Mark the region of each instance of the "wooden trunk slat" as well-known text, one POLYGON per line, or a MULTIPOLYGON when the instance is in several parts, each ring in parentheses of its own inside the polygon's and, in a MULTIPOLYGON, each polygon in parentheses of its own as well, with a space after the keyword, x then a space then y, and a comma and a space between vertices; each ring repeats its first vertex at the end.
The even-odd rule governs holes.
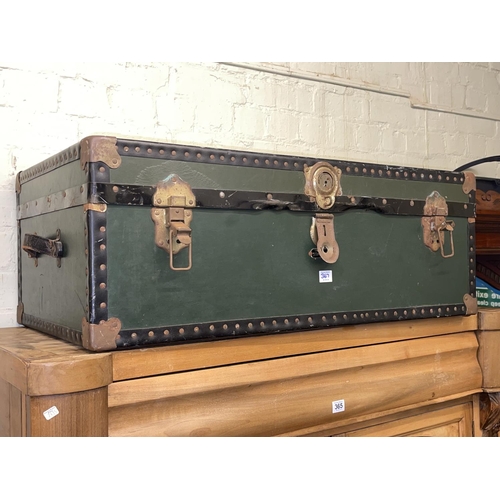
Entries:
POLYGON ((358 346, 363 346, 408 339, 430 337, 436 335, 477 330, 477 315, 472 316, 416 320, 408 320, 403 322, 356 325, 294 333, 287 333, 258 337, 208 342, 194 344, 115 352, 113 354, 113 377, 115 381, 224 365, 259 360, 263 360, 314 352, 318 352, 358 346))
POLYGON ((214 436, 263 435, 276 435, 323 424, 345 423, 371 413, 388 411, 407 406, 480 391, 482 378, 477 359, 477 341, 474 333, 462 333, 307 355, 204 370, 199 372, 172 374, 154 379, 118 382, 111 385, 109 391, 109 431, 112 436, 210 435, 214 436), (332 400, 345 399, 346 411, 332 415, 332 400))

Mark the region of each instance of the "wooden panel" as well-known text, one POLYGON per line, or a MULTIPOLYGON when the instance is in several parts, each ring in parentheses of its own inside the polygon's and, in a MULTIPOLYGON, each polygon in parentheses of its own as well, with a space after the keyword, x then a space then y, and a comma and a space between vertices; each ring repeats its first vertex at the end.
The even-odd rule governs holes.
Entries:
POLYGON ((108 385, 112 380, 112 359, 110 353, 90 353, 84 349, 66 342, 26 328, 7 328, 0 330, 0 377, 28 395, 38 395, 61 394, 71 392, 84 391, 108 385))
POLYGON ((483 372, 483 388, 486 390, 496 392, 500 391, 500 330, 490 330, 488 331, 478 331, 477 335, 479 346, 478 359, 483 372))
POLYGON ((258 360, 262 360, 308 353, 391 342, 398 340, 421 338, 444 334, 477 330, 477 316, 414 320, 364 325, 354 325, 329 329, 270 335, 262 337, 244 338, 230 340, 117 352, 113 352, 113 377, 115 381, 224 365, 258 360))
POLYGON ((500 330, 500 309, 490 308, 480 308, 478 314, 478 330, 500 330))
POLYGON ((401 418, 386 423, 364 428, 358 430, 345 433, 344 435, 348 437, 414 436, 429 437, 473 437, 472 418, 472 403, 458 405, 435 411, 428 411, 411 417, 401 418))
POLYGON ((41 395, 60 394, 83 391, 109 385, 112 381, 112 359, 110 355, 99 359, 83 358, 85 359, 63 359, 52 362, 35 362, 30 364, 28 374, 28 394, 33 395, 41 395))
POLYGON ((10 385, 10 431, 12 437, 20 437, 25 435, 25 430, 23 418, 23 407, 24 395, 16 388, 10 385))
POLYGON ((10 436, 10 384, 0 378, 0 437, 6 437, 10 436))
POLYGON ((487 233, 488 228, 476 227, 476 247, 478 255, 495 255, 500 253, 500 233, 487 233))
POLYGON ((108 425, 107 412, 107 387, 93 390, 64 395, 29 397, 29 436, 52 436, 67 437, 94 436, 98 437, 107 436, 108 425), (54 405, 60 413, 49 420, 44 417, 43 413, 54 405))
POLYGON ((480 405, 480 401, 481 393, 473 395, 472 417, 473 433, 474 437, 479 437, 483 436, 483 433, 481 427, 480 405))
POLYGON ((477 360, 477 339, 473 333, 462 333, 348 349, 292 357, 114 383, 109 387, 109 432, 111 436, 223 435, 273 435, 296 431, 315 425, 350 424, 374 412, 393 412, 404 407, 480 391, 482 376, 477 360), (332 415, 332 400, 345 399, 346 411, 332 415))
POLYGON ((0 437, 21 437, 23 434, 22 393, 17 389, 4 380, 0 379, 0 437))

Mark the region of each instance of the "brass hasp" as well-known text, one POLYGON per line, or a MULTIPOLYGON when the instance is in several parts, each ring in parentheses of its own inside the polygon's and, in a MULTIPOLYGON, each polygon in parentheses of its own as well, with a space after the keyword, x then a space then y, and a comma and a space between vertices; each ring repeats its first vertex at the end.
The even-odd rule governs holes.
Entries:
POLYGON ((196 206, 196 199, 189 185, 177 175, 173 174, 158 183, 153 198, 153 207, 151 211, 151 217, 155 225, 155 242, 157 246, 169 253, 170 265, 171 269, 177 271, 186 271, 192 268, 192 237, 191 232, 192 210, 188 209, 196 206), (179 268, 174 266, 174 256, 186 247, 188 250, 188 267, 179 268))
POLYGON ((450 258, 454 256, 454 250, 453 231, 456 224, 451 220, 447 220, 448 212, 448 207, 445 198, 436 191, 433 191, 426 199, 424 207, 424 216, 421 221, 423 232, 423 243, 433 251, 440 250, 443 258, 450 258), (450 252, 445 255, 445 236, 448 232, 450 236, 450 252))

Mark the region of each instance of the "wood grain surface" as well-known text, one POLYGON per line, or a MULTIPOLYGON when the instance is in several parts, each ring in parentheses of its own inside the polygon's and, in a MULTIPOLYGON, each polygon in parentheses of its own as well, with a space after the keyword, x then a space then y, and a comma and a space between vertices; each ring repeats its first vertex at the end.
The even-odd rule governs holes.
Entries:
POLYGON ((109 385, 112 381, 112 361, 110 353, 96 354, 64 341, 26 328, 25 327, 0 329, 0 378, 9 383, 27 395, 39 395, 62 394, 89 390, 109 385))
POLYGON ((63 437, 104 437, 108 435, 107 402, 107 387, 69 394, 32 397, 29 398, 28 425, 27 435, 34 437, 48 437, 52 436, 63 437), (43 412, 55 406, 59 413, 48 420, 43 416, 43 412))
POLYGON ((477 318, 478 316, 478 330, 500 330, 500 308, 479 308, 477 318))
POLYGON ((479 330, 477 333, 479 347, 478 354, 478 358, 483 374, 483 389, 488 392, 500 392, 500 330, 479 330))
MULTIPOLYGON (((362 325, 221 341, 105 353, 92 353, 70 343, 24 328, 0 329, 0 436, 219 436, 334 435, 340 428, 346 434, 370 427, 387 423, 392 415, 408 412, 408 424, 396 424, 397 432, 451 435, 469 432, 474 418, 463 415, 477 408, 465 406, 457 413, 442 413, 443 419, 427 424, 418 415, 442 404, 469 404, 482 387, 483 379, 478 359, 477 316, 470 316, 362 325), (345 411, 332 414, 332 401, 345 400, 345 411), (48 421, 42 414, 54 405, 60 413, 48 421)), ((496 350, 480 358, 485 366, 494 366, 496 350)), ((479 339, 497 335, 500 329, 478 333, 479 339)))
POLYGON ((409 417, 401 417, 390 421, 386 423, 368 427, 345 433, 346 437, 383 437, 387 436, 442 437, 472 437, 472 403, 456 405, 450 407, 438 410, 432 410, 409 417))
POLYGON ((477 359, 478 341, 472 332, 424 338, 268 360, 113 383, 109 388, 109 432, 111 436, 263 436, 289 433, 316 425, 343 425, 356 422, 371 414, 394 411, 412 405, 423 404, 475 393, 481 390, 482 375, 477 359), (332 414, 332 401, 345 400, 345 412, 332 414))
POLYGON ((263 360, 310 353, 390 342, 409 339, 430 337, 436 335, 477 330, 477 315, 471 316, 414 320, 373 324, 355 325, 325 329, 271 335, 182 345, 113 352, 113 380, 117 381, 141 377, 213 367, 258 360, 263 360))

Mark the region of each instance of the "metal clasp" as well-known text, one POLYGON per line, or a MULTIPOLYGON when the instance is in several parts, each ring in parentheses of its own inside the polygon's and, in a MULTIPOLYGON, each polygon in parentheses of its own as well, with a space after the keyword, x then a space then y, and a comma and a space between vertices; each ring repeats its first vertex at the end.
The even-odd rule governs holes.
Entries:
POLYGON ((319 213, 313 217, 310 232, 311 239, 316 244, 316 248, 311 250, 309 254, 313 259, 321 258, 324 262, 332 264, 338 260, 339 254, 339 247, 335 238, 334 225, 334 218, 333 214, 319 213))
POLYGON ((190 225, 192 218, 192 211, 187 207, 194 207, 196 203, 195 197, 189 185, 176 175, 172 175, 163 181, 159 182, 153 197, 153 207, 151 211, 151 217, 155 225, 155 245, 169 253, 170 268, 175 271, 186 271, 192 268, 192 238, 190 225), (174 266, 174 255, 184 249, 188 247, 188 266, 180 268, 174 266))
POLYGON ((170 265, 171 269, 177 271, 190 270, 192 266, 192 246, 191 229, 187 223, 188 219, 186 216, 186 212, 191 213, 183 208, 169 208, 168 213, 166 227, 169 228, 169 238, 167 242, 169 249, 170 265), (185 247, 188 247, 189 253, 188 262, 188 266, 183 268, 178 268, 174 267, 173 259, 173 255, 177 253, 185 247))
POLYGON ((446 219, 448 212, 447 204, 445 198, 436 191, 433 191, 426 199, 424 207, 424 216, 421 221, 423 229, 423 243, 433 251, 437 251, 439 248, 443 258, 450 258, 454 256, 454 249, 453 232, 455 225, 454 221, 446 219), (450 242, 451 252, 447 255, 444 250, 445 244, 446 232, 450 233, 450 242))
POLYGON ((454 256, 454 249, 453 232, 455 225, 454 221, 444 220, 437 229, 440 247, 442 258, 449 258, 454 256), (449 231, 450 237, 451 253, 445 256, 444 249, 444 244, 445 236, 444 238, 445 231, 449 231))

